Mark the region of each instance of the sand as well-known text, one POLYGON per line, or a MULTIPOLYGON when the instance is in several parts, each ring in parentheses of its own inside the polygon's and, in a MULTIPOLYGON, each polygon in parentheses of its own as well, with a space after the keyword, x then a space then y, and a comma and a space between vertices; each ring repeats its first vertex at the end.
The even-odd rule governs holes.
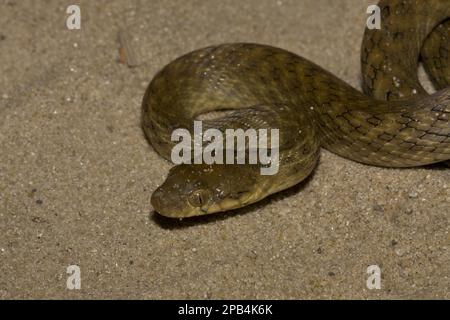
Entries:
POLYGON ((250 207, 230 213, 180 221, 162 218, 153 211, 149 200, 152 192, 162 182, 171 165, 155 153, 145 138, 140 126, 140 104, 145 88, 157 70, 176 57, 193 49, 224 42, 244 41, 270 44, 290 50, 312 60, 356 87, 360 87, 359 52, 370 0, 243 1, 79 1, 82 17, 81 30, 67 30, 65 23, 67 2, 61 1, 23 1, 1 0, 0 8, 0 298, 80 298, 197 299, 248 298, 253 299, 376 298, 450 298, 450 255, 449 251, 450 171, 441 165, 412 169, 384 169, 357 164, 324 151, 314 175, 303 184, 250 207), (119 62, 118 34, 121 29, 130 34, 139 64, 132 68, 119 62), (66 286, 68 265, 79 265, 81 272, 81 290, 69 290, 66 286), (381 289, 367 289, 367 268, 377 264, 381 270, 381 289))

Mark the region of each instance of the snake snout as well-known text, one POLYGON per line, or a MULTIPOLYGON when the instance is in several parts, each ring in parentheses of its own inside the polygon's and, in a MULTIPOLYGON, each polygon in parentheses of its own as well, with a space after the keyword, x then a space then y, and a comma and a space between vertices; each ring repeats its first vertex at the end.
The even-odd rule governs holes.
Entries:
POLYGON ((182 205, 183 202, 177 198, 173 198, 167 190, 162 187, 158 187, 153 193, 151 197, 151 203, 155 211, 156 211, 161 215, 171 218, 181 218, 187 216, 185 209, 182 205))
POLYGON ((154 191, 151 197, 151 203, 155 211, 159 212, 159 213, 163 214, 164 210, 164 194, 163 190, 160 189, 162 188, 158 188, 158 189, 154 191))

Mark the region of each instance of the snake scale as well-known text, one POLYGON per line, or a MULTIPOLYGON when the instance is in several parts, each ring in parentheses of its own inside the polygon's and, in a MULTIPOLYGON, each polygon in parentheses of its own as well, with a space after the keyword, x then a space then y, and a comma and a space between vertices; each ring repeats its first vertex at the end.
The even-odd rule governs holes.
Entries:
POLYGON ((156 211, 167 217, 182 218, 229 210, 245 206, 301 182, 314 170, 322 147, 340 156, 365 164, 386 167, 414 167, 450 160, 450 20, 450 0, 382 0, 378 5, 381 10, 381 29, 365 30, 361 56, 364 94, 315 64, 293 53, 271 46, 248 43, 237 43, 212 46, 191 52, 175 60, 163 68, 153 79, 147 89, 142 103, 142 115, 144 132, 156 151, 170 161, 172 149, 176 143, 171 140, 171 133, 178 128, 185 128, 192 132, 194 119, 205 113, 220 110, 228 110, 221 117, 204 120, 204 127, 221 129, 228 128, 279 128, 279 172, 274 175, 260 175, 259 165, 201 164, 179 164, 171 169, 164 183, 152 194, 151 203, 156 211), (435 94, 428 95, 419 82, 417 74, 419 57, 422 60, 437 90, 435 94))

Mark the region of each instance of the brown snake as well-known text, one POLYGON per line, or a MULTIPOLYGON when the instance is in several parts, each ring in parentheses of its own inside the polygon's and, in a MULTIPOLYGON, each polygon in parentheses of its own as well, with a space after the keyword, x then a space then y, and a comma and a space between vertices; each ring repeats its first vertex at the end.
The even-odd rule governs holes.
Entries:
POLYGON ((173 130, 179 128, 193 129, 193 120, 202 114, 218 110, 232 110, 218 119, 204 120, 204 127, 223 129, 228 128, 279 128, 280 168, 276 175, 260 175, 260 165, 194 164, 180 164, 171 169, 165 182, 152 195, 152 204, 155 210, 164 216, 180 218, 229 210, 245 206, 298 183, 307 177, 316 166, 321 146, 343 157, 366 164, 387 167, 409 167, 426 165, 450 159, 450 21, 445 21, 450 15, 450 0, 393 0, 380 2, 381 14, 381 29, 366 30, 361 53, 364 93, 360 92, 312 62, 284 50, 264 45, 243 43, 225 44, 201 49, 180 57, 163 68, 150 83, 143 100, 143 125, 146 135, 157 152, 170 161, 172 147, 177 143, 170 140, 173 130), (438 91, 429 96, 419 83, 416 69, 420 56, 438 91))

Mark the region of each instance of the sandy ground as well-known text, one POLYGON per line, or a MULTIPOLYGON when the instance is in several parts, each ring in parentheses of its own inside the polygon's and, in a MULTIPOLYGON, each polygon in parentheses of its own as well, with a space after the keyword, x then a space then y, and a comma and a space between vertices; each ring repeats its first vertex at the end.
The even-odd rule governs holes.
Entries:
POLYGON ((151 210, 150 194, 163 180, 171 165, 154 152, 146 140, 140 126, 140 104, 146 86, 156 71, 176 57, 193 49, 223 42, 245 41, 270 44, 293 51, 314 61, 356 87, 360 84, 359 56, 368 0, 192 1, 80 1, 82 20, 81 30, 66 30, 66 1, 0 1, 0 298, 299 298, 450 298, 450 255, 449 251, 450 171, 443 166, 400 170, 371 167, 351 162, 324 151, 315 173, 307 182, 251 207, 231 213, 181 221, 164 219, 151 210), (134 69, 118 62, 118 30, 128 30, 140 64, 134 69), (382 271, 381 290, 369 290, 366 286, 368 265, 378 265, 382 271), (79 265, 81 272, 81 290, 67 290, 66 285, 68 265, 79 265))

